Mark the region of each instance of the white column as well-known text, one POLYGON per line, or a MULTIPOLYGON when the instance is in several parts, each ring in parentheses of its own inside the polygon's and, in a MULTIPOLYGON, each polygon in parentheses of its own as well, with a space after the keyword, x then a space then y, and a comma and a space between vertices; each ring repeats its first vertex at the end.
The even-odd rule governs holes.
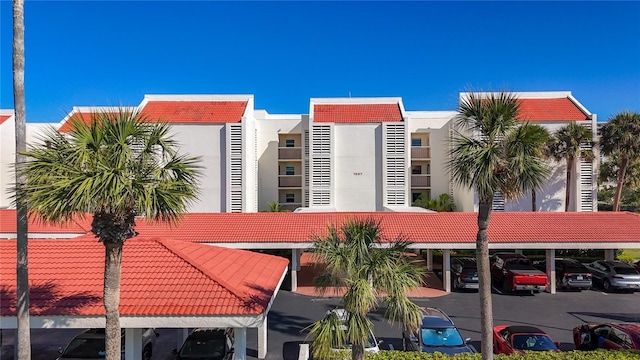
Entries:
POLYGON ((443 252, 443 262, 442 266, 443 274, 443 285, 445 292, 450 293, 451 291, 451 279, 450 256, 450 249, 444 249, 443 252))
POLYGON ((294 292, 297 290, 297 274, 299 270, 299 265, 300 249, 292 249, 291 264, 291 291, 294 292))
POLYGON ((180 328, 176 330, 176 349, 179 350, 182 346, 184 342, 187 338, 189 334, 189 328, 180 328))
POLYGON ((234 330, 234 353, 233 360, 246 360, 246 327, 235 327, 234 330))
POLYGON ((258 328, 258 358, 261 359, 265 359, 265 358, 267 354, 267 316, 264 316, 262 323, 258 328))
POLYGON ((605 249, 605 260, 611 261, 614 260, 615 256, 615 250, 613 249, 605 249))
POLYGON ((431 249, 427 249, 426 252, 426 263, 427 271, 433 271, 433 250, 431 249))
POLYGON ((125 359, 130 360, 141 360, 142 356, 142 328, 125 328, 125 359))
POLYGON ((546 249, 546 272, 548 279, 548 291, 552 294, 556 293, 556 277, 555 254, 555 249, 546 249))

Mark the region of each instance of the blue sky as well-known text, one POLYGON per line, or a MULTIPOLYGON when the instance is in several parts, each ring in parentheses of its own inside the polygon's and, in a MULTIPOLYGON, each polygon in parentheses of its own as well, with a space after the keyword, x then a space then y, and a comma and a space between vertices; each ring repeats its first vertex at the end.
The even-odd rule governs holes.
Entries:
MULTIPOLYGON (((58 122, 75 106, 138 105, 145 94, 255 94, 255 107, 273 113, 308 113, 310 97, 401 96, 407 110, 455 110, 460 90, 569 91, 602 121, 625 108, 640 112, 640 2, 460 2, 322 2, 116 1, 25 1, 26 40, 26 80, 27 122, 58 122)), ((11 61, 12 22, 11 1, 0 0, 0 108, 13 108, 11 61)))

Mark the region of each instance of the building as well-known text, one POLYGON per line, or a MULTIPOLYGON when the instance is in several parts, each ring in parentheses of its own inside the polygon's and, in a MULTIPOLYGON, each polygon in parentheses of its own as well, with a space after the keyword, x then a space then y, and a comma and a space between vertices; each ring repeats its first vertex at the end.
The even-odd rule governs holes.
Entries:
MULTIPOLYGON (((202 195, 190 210, 194 212, 255 212, 268 210, 273 203, 278 202, 280 209, 295 211, 425 211, 411 206, 421 194, 434 199, 444 193, 451 194, 459 211, 477 211, 477 199, 472 190, 456 188, 451 185, 446 166, 449 138, 455 124, 456 111, 410 111, 405 109, 401 98, 310 98, 309 114, 271 114, 264 110, 255 110, 253 95, 146 95, 138 107, 144 116, 169 122, 181 147, 181 152, 201 157, 203 166, 202 195)), ((520 120, 542 125, 552 132, 572 120, 588 127, 595 133, 597 117, 589 111, 568 92, 522 92, 516 94, 521 104, 520 120)), ((597 160, 583 161, 574 170, 570 211, 597 211, 597 160)), ((565 163, 553 163, 553 170, 547 184, 537 192, 537 211, 564 211, 564 196, 566 185, 565 163)), ((13 140, 14 120, 11 111, 0 114, 0 130, 3 168, 12 164, 15 145, 13 140)), ((92 111, 113 111, 113 108, 75 107, 60 123, 52 125, 61 132, 69 131, 71 117, 90 119, 92 111)), ((494 211, 531 211, 531 197, 524 197, 508 204, 498 196, 494 203, 494 211)), ((0 196, 0 208, 12 207, 6 192, 12 181, 10 172, 2 172, 0 187, 4 190, 0 196)), ((32 143, 43 125, 28 123, 27 137, 32 143)), ((468 95, 461 92, 460 99, 468 95)))

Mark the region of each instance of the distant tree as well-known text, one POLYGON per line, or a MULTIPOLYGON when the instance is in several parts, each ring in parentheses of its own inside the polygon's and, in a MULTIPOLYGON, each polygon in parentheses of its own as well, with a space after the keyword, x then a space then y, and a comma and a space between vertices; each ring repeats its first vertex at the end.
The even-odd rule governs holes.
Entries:
MULTIPOLYGON (((551 134, 542 126, 535 124, 524 123, 518 130, 524 134, 522 136, 528 139, 520 144, 531 147, 532 155, 544 160, 545 160, 551 157, 550 149, 551 141, 551 134)), ((537 187, 531 189, 532 209, 533 213, 537 211, 537 187)), ((514 132, 512 136, 516 137, 521 136, 514 132)))
POLYGON ((414 205, 420 207, 431 210, 439 212, 452 212, 456 210, 455 205, 452 198, 449 194, 444 193, 439 195, 438 199, 431 199, 427 196, 422 193, 414 203, 414 205))
POLYGON ((408 329, 417 329, 420 324, 422 312, 419 306, 412 302, 406 295, 407 290, 420 286, 423 282, 423 271, 406 256, 410 243, 401 237, 389 242, 382 242, 380 224, 373 219, 353 219, 344 223, 339 229, 335 226, 329 226, 327 236, 315 237, 312 251, 317 261, 326 265, 326 271, 315 279, 316 287, 323 292, 334 286, 346 287, 346 292, 339 302, 348 314, 345 331, 339 318, 333 312, 309 326, 314 358, 321 359, 331 357, 331 346, 341 347, 348 342, 352 344, 351 355, 353 360, 362 360, 364 356, 364 345, 374 327, 367 314, 377 308, 381 297, 387 305, 384 316, 390 323, 399 323, 408 329))
POLYGON ((572 189, 572 174, 578 161, 582 159, 589 161, 593 160, 594 155, 592 150, 595 145, 593 138, 592 131, 586 127, 578 124, 572 121, 568 124, 558 129, 554 134, 553 139, 550 145, 550 150, 552 157, 559 161, 565 161, 566 165, 565 209, 567 212, 570 204, 570 196, 572 189))
POLYGON ((624 111, 619 113, 609 120, 601 129, 600 144, 600 148, 603 156, 609 156, 618 155, 610 160, 616 160, 617 169, 616 190, 613 201, 613 211, 619 211, 622 194, 627 170, 630 164, 640 161, 640 113, 628 111, 624 111))
POLYGON ((119 360, 121 356, 121 343, 119 309, 122 251, 124 242, 137 234, 134 229, 136 217, 141 216, 151 221, 177 222, 189 203, 197 197, 199 172, 198 159, 179 155, 176 150, 177 144, 169 135, 170 126, 125 109, 119 111, 97 113, 87 122, 77 118, 71 120, 71 131, 67 134, 62 134, 51 128, 44 137, 42 145, 31 146, 24 154, 30 159, 19 166, 19 174, 25 178, 25 184, 19 189, 33 216, 46 223, 63 223, 77 216, 83 217, 88 213, 93 214, 91 231, 105 247, 105 258, 103 299, 106 315, 106 360, 119 360))
POLYGON ((269 207, 270 207, 268 212, 289 212, 289 210, 283 209, 281 207, 279 202, 278 201, 274 201, 270 203, 269 202, 269 207))

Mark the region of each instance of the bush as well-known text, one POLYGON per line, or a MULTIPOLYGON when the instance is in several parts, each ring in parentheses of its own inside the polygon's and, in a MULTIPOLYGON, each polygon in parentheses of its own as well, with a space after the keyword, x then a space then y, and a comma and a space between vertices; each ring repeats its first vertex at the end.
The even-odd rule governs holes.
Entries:
MULTIPOLYGON (((499 360, 636 360, 640 359, 640 351, 635 350, 627 351, 615 351, 600 350, 596 351, 574 351, 557 353, 553 352, 526 352, 525 354, 499 355, 494 355, 494 359, 499 360)), ((366 360, 466 360, 481 360, 481 354, 458 354, 454 356, 438 353, 432 354, 416 352, 386 351, 382 351, 378 354, 366 354, 366 360)))

